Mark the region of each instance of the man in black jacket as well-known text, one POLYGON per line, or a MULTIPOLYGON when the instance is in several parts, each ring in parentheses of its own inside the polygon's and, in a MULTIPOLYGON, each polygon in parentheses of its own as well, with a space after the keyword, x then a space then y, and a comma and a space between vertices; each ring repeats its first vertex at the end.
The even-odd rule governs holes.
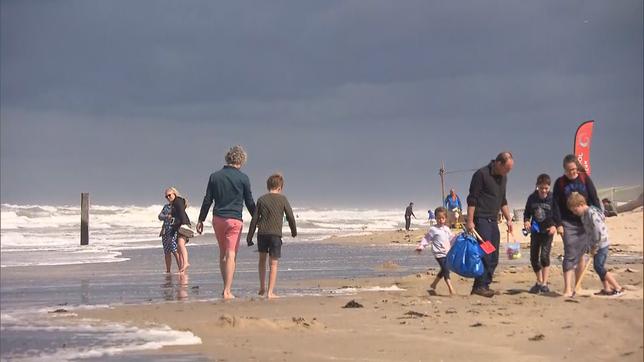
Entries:
POLYGON ((409 206, 406 207, 405 214, 405 230, 408 231, 410 230, 411 220, 411 216, 414 216, 415 219, 416 217, 413 212, 413 207, 414 203, 412 202, 410 202, 409 206))
POLYGON ((475 279, 471 293, 487 297, 493 297, 495 292, 488 287, 492 281, 495 269, 498 264, 500 239, 500 234, 497 222, 499 211, 503 213, 507 221, 508 232, 512 232, 512 219, 506 198, 507 174, 511 171, 514 162, 511 152, 502 152, 487 165, 476 171, 472 177, 467 202, 468 206, 467 217, 467 228, 471 233, 475 228, 483 239, 491 242, 496 249, 493 253, 484 255, 483 260, 485 271, 482 276, 475 279))

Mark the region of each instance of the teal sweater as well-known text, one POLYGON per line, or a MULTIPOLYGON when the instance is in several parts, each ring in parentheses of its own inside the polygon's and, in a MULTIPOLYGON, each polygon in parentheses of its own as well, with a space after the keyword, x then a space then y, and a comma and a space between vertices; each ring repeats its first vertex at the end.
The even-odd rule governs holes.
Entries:
POLYGON ((226 165, 220 170, 210 175, 205 195, 202 204, 198 221, 203 222, 206 217, 211 204, 214 200, 213 215, 225 218, 230 218, 242 220, 242 210, 244 202, 250 214, 254 214, 256 206, 252 196, 250 182, 248 176, 235 167, 226 165))

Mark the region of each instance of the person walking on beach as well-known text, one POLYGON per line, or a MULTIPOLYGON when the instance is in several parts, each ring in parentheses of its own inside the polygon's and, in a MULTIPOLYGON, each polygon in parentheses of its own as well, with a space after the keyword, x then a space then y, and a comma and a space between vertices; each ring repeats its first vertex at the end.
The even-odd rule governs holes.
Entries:
POLYGON ((159 235, 162 239, 162 243, 165 259, 166 273, 171 273, 172 256, 174 256, 177 266, 177 270, 181 270, 181 264, 178 256, 177 231, 172 226, 172 204, 169 199, 172 198, 172 188, 167 188, 164 193, 167 201, 168 199, 168 203, 164 205, 158 217, 159 221, 164 221, 159 235))
POLYGON ((412 202, 410 202, 409 206, 406 207, 405 214, 405 230, 408 231, 410 230, 411 221, 411 217, 412 215, 415 219, 416 218, 415 214, 413 212, 413 207, 414 203, 412 202))
POLYGON ((443 207, 437 207, 434 213, 436 218, 436 225, 431 226, 420 245, 416 250, 418 251, 422 250, 423 245, 427 245, 431 243, 433 253, 436 260, 440 267, 440 270, 431 284, 429 292, 430 295, 436 295, 435 289, 442 278, 444 279, 449 291, 449 295, 454 295, 455 291, 452 285, 450 278, 449 269, 447 268, 446 261, 447 254, 451 247, 453 240, 453 235, 447 223, 447 210, 443 207))
POLYGON ((278 297, 274 292, 277 277, 278 263, 281 256, 283 218, 286 216, 291 232, 291 237, 296 237, 297 233, 296 224, 291 207, 286 197, 281 194, 284 184, 284 180, 282 174, 273 174, 267 180, 267 185, 268 193, 258 198, 255 210, 249 228, 247 236, 247 245, 250 246, 254 245, 252 240, 256 228, 258 228, 257 242, 258 240, 259 261, 258 265, 260 284, 260 289, 258 294, 262 296, 265 294, 270 299, 278 297), (269 276, 268 289, 266 289, 266 264, 267 256, 270 256, 270 272, 269 276))
POLYGON ((548 283, 551 247, 556 228, 552 217, 553 201, 552 195, 550 189, 551 180, 549 175, 545 174, 540 174, 537 179, 536 184, 536 190, 528 197, 524 211, 524 231, 530 233, 530 259, 532 267, 537 279, 535 284, 528 292, 535 294, 549 292, 548 283))
POLYGON ((241 146, 237 145, 230 148, 225 157, 226 165, 220 170, 211 174, 209 178, 196 229, 200 235, 203 231, 203 223, 208 213, 210 206, 214 202, 212 223, 219 248, 219 264, 224 286, 222 297, 231 300, 234 296, 231 291, 233 279, 236 267, 236 257, 239 247, 239 243, 243 226, 242 215, 243 203, 252 216, 255 212, 256 206, 252 196, 250 182, 248 176, 239 170, 246 162, 248 156, 241 146))
POLYGON ((186 212, 187 202, 185 198, 181 197, 177 189, 173 187, 168 187, 165 192, 165 196, 171 205, 170 212, 170 222, 176 238, 177 243, 178 255, 179 273, 185 272, 190 265, 186 245, 190 241, 187 237, 179 233, 179 228, 183 225, 190 225, 190 221, 186 212))
POLYGON ((599 199, 594 184, 577 159, 575 155, 569 154, 564 157, 563 162, 564 174, 555 181, 553 189, 553 216, 558 232, 562 237, 564 246, 564 258, 562 264, 564 275, 564 296, 570 298, 573 294, 574 280, 578 280, 583 272, 585 265, 583 257, 588 247, 588 238, 586 234, 580 217, 574 214, 567 206, 568 199, 573 192, 577 192, 585 198, 587 205, 601 208, 599 199))
POLYGON ((471 294, 492 297, 496 293, 488 287, 492 282, 495 269, 498 264, 500 239, 500 234, 497 222, 499 210, 506 216, 508 232, 512 233, 512 220, 506 198, 507 175, 512 170, 514 162, 512 154, 508 152, 502 152, 487 165, 477 170, 472 176, 467 201, 468 206, 466 227, 471 233, 476 229, 484 240, 488 240, 495 246, 495 252, 484 255, 482 259, 485 270, 482 276, 475 278, 471 294))
POLYGON ((456 227, 456 223, 459 222, 460 215, 462 212, 462 206, 461 201, 459 197, 456 193, 454 188, 451 187, 449 195, 445 198, 444 202, 444 206, 448 213, 448 225, 453 228, 456 227))
POLYGON ((605 221, 605 216, 599 208, 593 206, 589 207, 586 203, 585 197, 577 192, 572 192, 567 201, 567 206, 576 216, 580 217, 585 231, 589 238, 590 255, 593 255, 593 266, 603 285, 603 289, 594 295, 611 296, 618 296, 623 293, 623 289, 619 284, 613 274, 609 272, 605 269, 605 264, 608 254, 609 244, 607 228, 605 221))

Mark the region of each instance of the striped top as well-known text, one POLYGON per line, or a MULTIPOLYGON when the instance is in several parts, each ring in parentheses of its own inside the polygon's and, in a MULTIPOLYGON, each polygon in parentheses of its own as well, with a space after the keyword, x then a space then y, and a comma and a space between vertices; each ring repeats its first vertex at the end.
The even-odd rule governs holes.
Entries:
POLYGON ((268 193, 258 198, 255 211, 253 215, 248 231, 247 240, 251 240, 256 228, 258 228, 258 235, 273 235, 281 237, 282 234, 283 217, 285 214, 293 237, 297 235, 295 219, 290 205, 286 197, 279 193, 268 193))

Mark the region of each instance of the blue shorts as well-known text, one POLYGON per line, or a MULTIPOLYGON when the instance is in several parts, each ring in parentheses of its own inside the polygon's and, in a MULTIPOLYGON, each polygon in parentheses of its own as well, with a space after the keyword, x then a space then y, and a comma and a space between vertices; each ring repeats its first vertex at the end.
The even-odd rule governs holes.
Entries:
POLYGON ((593 261, 593 265, 594 269, 597 273, 601 280, 603 282, 607 273, 607 271, 604 266, 608 255, 608 246, 596 250, 598 251, 594 256, 593 261))

